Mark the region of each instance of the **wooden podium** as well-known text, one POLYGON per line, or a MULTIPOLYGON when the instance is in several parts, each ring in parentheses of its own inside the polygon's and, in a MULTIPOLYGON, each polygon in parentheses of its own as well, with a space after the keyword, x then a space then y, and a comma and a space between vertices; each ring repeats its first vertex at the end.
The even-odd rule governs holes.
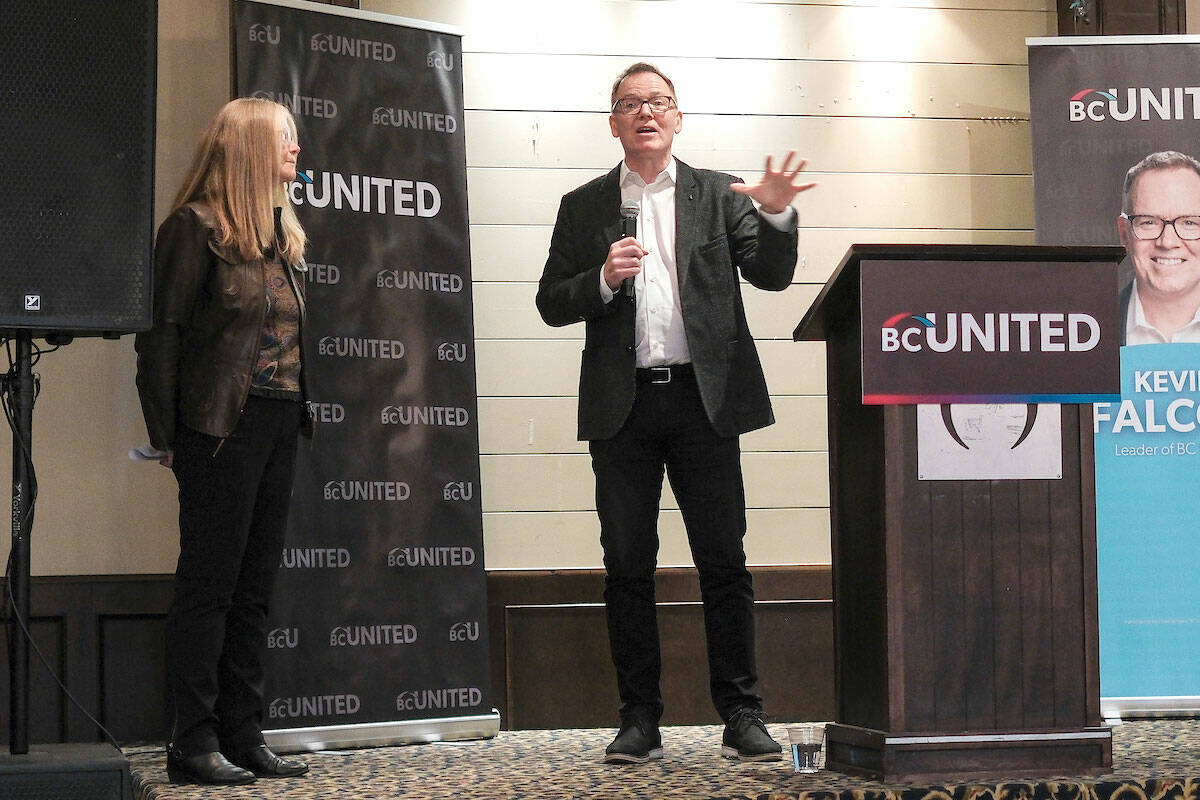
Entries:
POLYGON ((826 727, 826 767, 893 782, 937 778, 1104 774, 1111 768, 1111 730, 1102 724, 1099 707, 1097 593, 1091 405, 1061 405, 1063 477, 1057 480, 918 480, 916 405, 863 405, 862 295, 869 290, 861 262, 899 260, 917 281, 926 262, 996 261, 996 281, 1005 281, 1003 264, 1027 262, 1095 262, 1097 280, 1111 281, 1115 304, 1120 248, 970 246, 854 245, 796 329, 795 340, 826 340, 835 634, 836 721, 826 727))

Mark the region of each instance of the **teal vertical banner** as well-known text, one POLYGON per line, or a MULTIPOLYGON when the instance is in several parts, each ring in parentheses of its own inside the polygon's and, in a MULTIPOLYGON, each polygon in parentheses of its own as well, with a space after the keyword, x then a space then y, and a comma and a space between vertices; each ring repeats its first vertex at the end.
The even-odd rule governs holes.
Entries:
POLYGON ((1200 696, 1200 595, 1196 593, 1194 573, 1200 560, 1200 357, 1200 344, 1172 343, 1121 348, 1122 402, 1094 404, 1097 507, 1101 691, 1103 697, 1200 696))

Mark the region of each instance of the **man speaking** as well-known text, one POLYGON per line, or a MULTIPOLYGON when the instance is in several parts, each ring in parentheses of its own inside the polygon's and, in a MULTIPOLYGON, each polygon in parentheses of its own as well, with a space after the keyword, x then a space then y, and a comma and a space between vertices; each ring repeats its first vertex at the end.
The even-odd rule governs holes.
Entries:
POLYGON ((659 686, 661 662, 653 582, 658 546, 657 522, 664 469, 679 503, 702 592, 712 701, 725 723, 722 755, 752 761, 780 759, 781 749, 765 729, 755 661, 752 586, 743 548, 746 520, 738 435, 774 422, 765 381, 740 297, 739 273, 755 287, 778 291, 790 285, 797 256, 796 213, 790 204, 797 193, 815 185, 794 183, 805 162, 790 152, 777 172, 768 156, 763 180, 750 188, 729 175, 692 168, 671 156, 672 141, 683 125, 672 82, 652 64, 634 63, 618 77, 612 88, 610 127, 626 154, 621 165, 563 196, 536 300, 547 325, 587 324, 579 387, 578 437, 590 443, 606 575, 605 598, 610 644, 621 702, 619 733, 604 754, 607 762, 640 763, 663 756, 658 724, 664 710, 659 686))

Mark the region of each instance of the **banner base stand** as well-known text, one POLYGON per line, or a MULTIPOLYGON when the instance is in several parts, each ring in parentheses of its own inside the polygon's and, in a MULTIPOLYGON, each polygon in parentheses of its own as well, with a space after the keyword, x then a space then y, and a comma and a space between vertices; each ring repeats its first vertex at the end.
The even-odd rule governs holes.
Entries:
POLYGON ((1144 697, 1101 697, 1101 715, 1105 720, 1144 719, 1163 717, 1185 718, 1190 717, 1200 717, 1200 696, 1148 696, 1144 697))
POLYGON ((277 752, 286 753, 309 751, 374 747, 444 741, 453 741, 494 738, 500 729, 500 713, 494 708, 490 714, 469 716, 374 723, 285 729, 263 731, 266 744, 277 752))

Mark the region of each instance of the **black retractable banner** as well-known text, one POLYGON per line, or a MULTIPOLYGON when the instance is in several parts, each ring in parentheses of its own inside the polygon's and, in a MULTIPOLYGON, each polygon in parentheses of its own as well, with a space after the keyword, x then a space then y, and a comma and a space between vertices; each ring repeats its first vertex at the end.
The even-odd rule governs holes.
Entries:
POLYGON ((1121 210, 1121 185, 1126 171, 1152 152, 1173 149, 1195 156, 1194 133, 1200 120, 1200 94, 1192 65, 1200 52, 1200 40, 1195 37, 1071 37, 1029 40, 1029 55, 1036 240, 1042 244, 1118 244, 1116 219, 1121 210))
POLYGON ((288 188, 309 237, 305 368, 317 424, 314 440, 301 445, 288 536, 271 614, 265 722, 277 747, 493 736, 499 725, 490 697, 468 227, 460 35, 424 23, 305 2, 234 2, 237 94, 270 98, 293 110, 301 144, 298 179, 288 188))

